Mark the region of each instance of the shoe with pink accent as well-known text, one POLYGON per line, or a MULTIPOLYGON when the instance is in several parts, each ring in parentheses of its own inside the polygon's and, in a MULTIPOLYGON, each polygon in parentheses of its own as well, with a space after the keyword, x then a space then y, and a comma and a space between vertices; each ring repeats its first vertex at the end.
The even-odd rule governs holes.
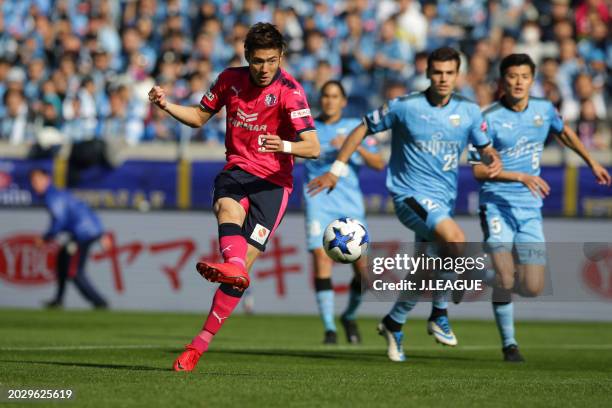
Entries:
POLYGON ((232 263, 220 263, 198 262, 196 268, 199 274, 207 280, 211 282, 216 282, 225 283, 243 289, 247 289, 250 284, 250 280, 248 274, 244 268, 232 263))
POLYGON ((174 361, 173 368, 174 371, 192 371, 197 364, 202 354, 201 352, 196 349, 196 348, 189 344, 190 345, 185 346, 185 351, 174 361))

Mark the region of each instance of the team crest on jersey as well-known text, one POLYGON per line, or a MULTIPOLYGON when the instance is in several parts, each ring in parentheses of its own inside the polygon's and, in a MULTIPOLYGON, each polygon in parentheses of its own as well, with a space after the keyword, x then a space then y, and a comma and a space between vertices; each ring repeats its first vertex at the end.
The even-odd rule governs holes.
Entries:
POLYGON ((534 125, 537 127, 539 127, 543 125, 544 121, 543 117, 540 115, 538 114, 534 116, 534 125))
POLYGON ((454 114, 449 116, 449 119, 451 123, 454 127, 458 127, 460 124, 460 115, 456 114, 454 114))
POLYGON ((265 98, 265 105, 269 107, 275 105, 277 102, 277 97, 273 94, 267 94, 265 98))

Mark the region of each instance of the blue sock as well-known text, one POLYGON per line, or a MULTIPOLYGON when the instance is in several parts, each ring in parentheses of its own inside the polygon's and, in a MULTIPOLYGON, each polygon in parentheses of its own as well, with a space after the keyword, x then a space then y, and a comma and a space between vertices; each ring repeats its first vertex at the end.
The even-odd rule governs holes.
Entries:
POLYGON ((400 300, 396 301, 396 302, 391 310, 388 315, 391 318, 396 322, 403 325, 406 322, 409 312, 413 309, 417 302, 417 299, 412 299, 408 300, 400 300))
POLYGON ((356 312, 361 303, 362 297, 361 287, 361 283, 359 279, 354 278, 351 282, 348 302, 347 307, 342 316, 348 320, 356 320, 356 312))
POLYGON ((513 344, 517 345, 518 344, 514 336, 515 332, 514 328, 513 309, 513 305, 512 301, 507 303, 493 303, 493 309, 496 322, 502 341, 503 347, 506 347, 513 344))
POLYGON ((448 309, 447 294, 448 291, 444 290, 445 291, 434 291, 432 295, 432 308, 443 309, 448 309))
POLYGON ((316 278, 315 283, 316 297, 319 313, 325 329, 325 331, 336 331, 336 328, 334 320, 334 293, 331 282, 331 279, 320 279, 316 278))

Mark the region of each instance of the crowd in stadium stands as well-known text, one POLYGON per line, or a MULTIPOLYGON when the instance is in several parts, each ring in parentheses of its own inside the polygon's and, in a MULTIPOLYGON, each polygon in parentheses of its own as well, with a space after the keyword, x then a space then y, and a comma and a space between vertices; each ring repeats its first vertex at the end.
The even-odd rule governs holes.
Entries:
POLYGON ((214 79, 225 67, 245 65, 243 41, 250 25, 259 21, 272 21, 285 35, 288 45, 284 67, 302 83, 316 112, 319 87, 330 78, 341 78, 349 94, 348 115, 359 115, 390 97, 427 88, 426 53, 445 44, 459 48, 465 57, 459 91, 484 107, 495 101, 499 59, 513 52, 528 52, 539 66, 533 94, 551 99, 568 122, 573 124, 584 143, 592 150, 610 149, 610 131, 612 81, 607 80, 612 68, 612 43, 611 22, 612 0, 500 0, 496 1, 474 0, 314 0, 84 0, 0 0, 0 98, 0 139, 16 144, 32 142, 42 129, 53 129, 73 143, 92 139, 121 140, 132 145, 153 140, 186 140, 223 143, 225 122, 222 113, 202 129, 186 128, 159 110, 150 108, 146 93, 154 83, 164 86, 174 102, 196 104, 214 79))

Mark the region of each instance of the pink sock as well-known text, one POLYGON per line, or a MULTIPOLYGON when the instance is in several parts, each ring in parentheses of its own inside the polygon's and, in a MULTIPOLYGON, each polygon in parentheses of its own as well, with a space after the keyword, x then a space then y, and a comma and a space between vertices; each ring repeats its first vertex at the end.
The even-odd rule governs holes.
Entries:
POLYGON ((247 250, 247 243, 245 238, 241 235, 228 235, 224 236, 220 236, 219 240, 221 255, 226 263, 233 263, 245 268, 245 261, 247 250))
POLYGON ((206 320, 202 331, 192 340, 191 345, 193 346, 201 352, 206 351, 215 334, 216 334, 226 320, 231 314, 240 301, 241 296, 234 296, 225 292, 222 288, 223 284, 215 293, 209 314, 206 320))

